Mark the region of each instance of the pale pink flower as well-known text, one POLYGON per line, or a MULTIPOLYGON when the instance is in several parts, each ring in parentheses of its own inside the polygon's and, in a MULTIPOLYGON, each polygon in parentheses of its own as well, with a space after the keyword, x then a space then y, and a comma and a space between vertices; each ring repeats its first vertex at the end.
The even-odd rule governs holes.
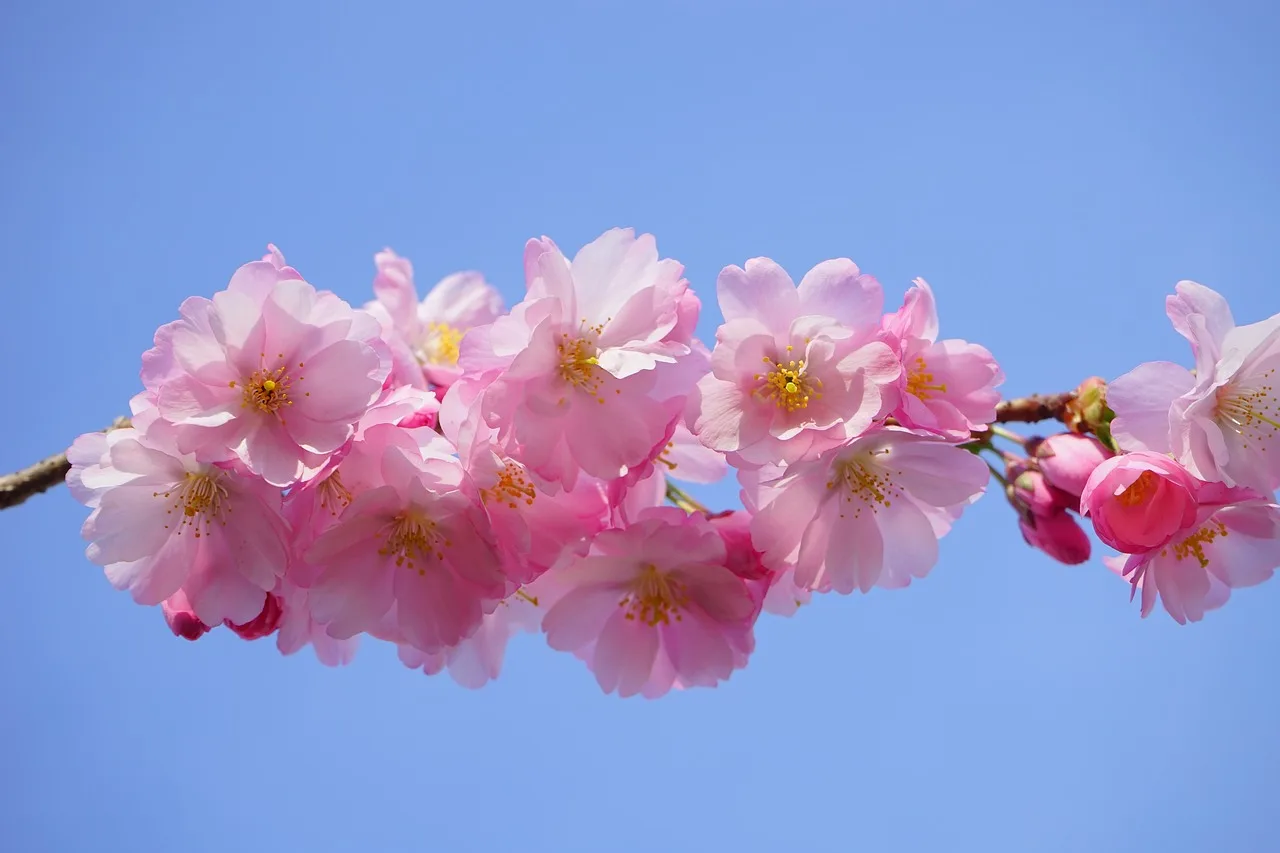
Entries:
POLYGON ((375 320, 364 312, 354 311, 333 293, 318 291, 291 271, 261 260, 241 266, 226 289, 209 300, 192 296, 180 307, 181 319, 158 330, 153 351, 145 356, 142 378, 163 420, 172 423, 180 450, 210 462, 239 458, 253 472, 279 488, 294 485, 350 439, 357 421, 380 394, 390 363, 375 320))
POLYGON ((364 307, 380 321, 395 359, 395 377, 398 382, 425 388, 428 382, 448 387, 462 375, 458 362, 462 337, 471 327, 489 324, 504 312, 501 295, 477 272, 467 271, 451 274, 435 284, 420 303, 410 261, 388 248, 374 255, 377 272, 373 285, 377 299, 364 307))
POLYGON ((1124 553, 1139 553, 1163 546, 1195 521, 1199 508, 1200 482, 1178 463, 1162 454, 1140 451, 1106 460, 1095 469, 1082 492, 1080 508, 1083 515, 1092 519, 1095 531, 1103 542, 1124 553))
POLYGON ((426 653, 410 645, 402 644, 398 645, 398 654, 402 663, 413 669, 420 669, 427 675, 437 674, 446 667, 455 682, 468 689, 479 689, 500 675, 508 642, 518 632, 536 633, 549 603, 531 592, 529 588, 523 588, 501 602, 493 612, 484 616, 478 629, 456 646, 433 654, 426 653))
POLYGON ((602 689, 625 697, 639 693, 651 698, 665 694, 672 687, 713 686, 744 665, 754 643, 752 628, 758 609, 745 582, 725 566, 726 554, 722 539, 705 519, 671 507, 651 508, 627 528, 604 531, 594 538, 589 555, 567 563, 547 574, 568 589, 546 614, 542 624, 551 648, 574 652, 590 665, 602 689))
POLYGON ((900 365, 887 345, 872 340, 884 297, 878 282, 847 259, 825 261, 808 272, 797 288, 785 271, 767 257, 748 260, 745 269, 730 265, 721 272, 716 285, 725 322, 717 332, 717 342, 711 357, 711 373, 699 381, 692 430, 710 448, 735 454, 736 464, 755 465, 793 461, 842 442, 865 431, 882 410, 882 386, 894 382, 901 373, 900 365))
POLYGON ((1039 469, 1053 486, 1078 498, 1094 469, 1113 454, 1095 437, 1070 433, 1062 433, 1040 440, 1034 444, 1033 456, 1039 469))
POLYGON ((1205 286, 1184 281, 1167 301, 1166 309, 1175 328, 1191 342, 1196 361, 1195 375, 1178 365, 1161 362, 1146 363, 1109 384, 1106 400, 1116 414, 1111 431, 1123 449, 1169 453, 1199 479, 1271 492, 1280 486, 1280 377, 1280 314, 1248 326, 1236 326, 1225 299, 1205 286))
POLYGON ((993 421, 1000 394, 996 389, 1004 380, 1004 374, 991 353, 982 346, 955 339, 937 341, 939 326, 935 301, 929 284, 917 277, 898 311, 883 318, 884 338, 894 349, 904 368, 898 384, 898 403, 892 414, 901 424, 958 439, 966 438, 971 432, 993 421))
POLYGON ((180 454, 129 428, 111 441, 106 458, 97 463, 115 483, 97 493, 98 504, 81 531, 90 544, 86 556, 102 566, 114 587, 129 590, 138 603, 156 605, 182 591, 197 619, 209 626, 228 620, 242 624, 255 618, 262 609, 265 597, 288 568, 287 528, 280 514, 280 491, 237 471, 198 462, 191 454, 180 454))
POLYGON ((463 340, 460 366, 471 375, 497 371, 480 404, 488 424, 496 429, 509 454, 546 479, 572 486, 580 471, 607 481, 648 460, 682 405, 683 397, 673 400, 663 376, 668 368, 681 375, 679 362, 691 354, 688 332, 691 297, 679 263, 660 259, 651 235, 634 236, 632 230, 614 229, 583 248, 570 263, 548 238, 528 242, 524 261, 529 290, 524 301, 489 326, 473 329, 463 340))
POLYGON ((408 431, 383 425, 369 430, 364 437, 370 447, 383 441, 380 484, 356 496, 337 521, 306 550, 304 558, 320 570, 309 591, 313 619, 328 625, 329 635, 342 639, 377 630, 394 608, 393 627, 399 637, 428 653, 455 645, 477 628, 485 607, 506 596, 509 587, 482 508, 458 461, 447 456, 453 448, 440 436, 418 449, 405 447, 401 439, 408 431))
POLYGON ((1193 522, 1175 535, 1169 543, 1157 549, 1106 561, 1110 568, 1131 582, 1134 595, 1141 590, 1141 616, 1146 617, 1153 609, 1157 598, 1172 617, 1181 624, 1202 619, 1205 612, 1225 604, 1231 589, 1256 585, 1269 579, 1280 564, 1280 507, 1265 498, 1230 504, 1202 506, 1193 522))
POLYGON ((806 588, 851 593, 855 588, 865 592, 876 586, 894 588, 908 585, 913 578, 924 577, 938 560, 938 540, 963 507, 981 495, 990 476, 986 464, 972 453, 938 439, 888 427, 813 458, 790 465, 778 482, 763 487, 774 494, 762 502, 753 524, 754 545, 765 554, 766 564, 778 569, 794 564, 796 582, 806 588))
POLYGON ((278 590, 283 607, 277 635, 277 648, 284 655, 291 655, 308 645, 312 646, 318 661, 327 666, 340 666, 352 662, 358 646, 359 636, 339 640, 328 634, 326 625, 314 619, 310 608, 308 591, 293 584, 286 577, 278 590))

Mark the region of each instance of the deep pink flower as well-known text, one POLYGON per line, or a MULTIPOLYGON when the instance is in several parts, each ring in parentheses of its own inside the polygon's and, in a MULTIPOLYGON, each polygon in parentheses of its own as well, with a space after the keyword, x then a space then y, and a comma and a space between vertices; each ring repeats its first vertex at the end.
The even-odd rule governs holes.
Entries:
POLYGON ((1152 611, 1158 597, 1168 613, 1180 624, 1201 619, 1205 612, 1225 604, 1231 589, 1256 585, 1270 578, 1280 563, 1280 507, 1265 498, 1229 504, 1202 506, 1196 518, 1162 547, 1139 554, 1107 560, 1108 566, 1131 582, 1134 595, 1141 590, 1141 613, 1144 618, 1152 611))
POLYGON ((248 640, 260 639, 275 633, 280 625, 283 612, 283 601, 281 597, 270 593, 266 597, 262 610, 257 617, 245 623, 237 624, 229 620, 224 623, 228 628, 243 639, 248 640))
POLYGON ((377 299, 364 307, 380 321, 395 359, 395 377, 398 382, 425 388, 428 381, 441 386, 449 386, 462 375, 458 362, 462 337, 470 328, 491 323, 504 312, 501 295, 477 272, 468 271, 451 274, 434 285, 423 300, 419 302, 411 263, 388 248, 374 256, 378 273, 372 286, 377 299))
POLYGON ((580 471, 607 481, 646 461, 681 408, 683 399, 662 394, 666 370, 680 371, 680 361, 691 354, 689 339, 672 336, 691 332, 689 288, 677 261, 659 260, 653 237, 615 228, 582 249, 570 263, 549 239, 529 241, 524 258, 528 289, 525 300, 489 326, 471 330, 463 340, 460 366, 471 375, 496 372, 481 403, 487 423, 497 429, 507 453, 546 479, 572 486, 580 471))
POLYGON ((243 624, 259 615, 266 596, 286 570, 288 559, 286 526, 280 514, 280 491, 233 470, 197 462, 191 454, 181 454, 129 428, 112 437, 106 455, 97 465, 112 485, 97 492, 97 505, 81 531, 90 544, 86 556, 103 567, 114 587, 129 590, 139 604, 160 604, 182 590, 198 620, 209 626, 228 620, 243 624))
POLYGON ((1077 520, 1066 509, 1058 509, 1054 512, 1040 515, 1028 514, 1018 518, 1019 528, 1026 542, 1058 561, 1068 565, 1077 565, 1086 562, 1091 554, 1091 543, 1086 533, 1077 520))
POLYGON ((1121 552, 1133 554, 1161 547, 1182 530, 1194 523, 1199 505, 1200 483, 1178 463, 1161 454, 1143 451, 1122 455, 1105 461, 1096 468, 1086 484, 1081 497, 1081 513, 1093 521, 1095 532, 1102 541, 1121 552))
POLYGON ((329 635, 341 639, 376 630, 389 619, 398 637, 428 653, 455 645, 477 628, 485 607, 506 596, 509 587, 482 508, 446 440, 428 433, 422 446, 413 445, 411 431, 386 426, 369 429, 364 438, 369 445, 383 441, 380 484, 356 496, 334 525, 319 536, 303 556, 320 571, 309 591, 313 619, 328 625, 329 635))
POLYGON ((191 641, 195 641, 211 630, 211 626, 205 624, 196 615, 186 596, 185 592, 180 590, 161 602, 161 610, 167 625, 175 636, 191 641))
POLYGON ((699 381, 693 430, 709 448, 736 454, 738 463, 752 465, 794 461, 865 432, 882 408, 881 387, 898 379, 902 367, 886 344, 872 340, 884 297, 878 282, 847 259, 827 260, 812 269, 797 287, 784 270, 767 257, 748 260, 745 269, 730 265, 721 272, 716 285, 725 322, 717 332, 717 344, 711 356, 711 373, 699 381))
POLYGON ((293 485, 319 466, 351 437, 356 422, 380 395, 390 362, 376 322, 369 314, 353 310, 333 293, 317 291, 288 268, 261 261, 241 266, 226 289, 210 299, 191 297, 180 307, 181 319, 158 330, 154 350, 144 356, 143 381, 162 418, 173 425, 180 451, 210 462, 239 458, 254 473, 280 488, 293 485))
POLYGON ((1039 469, 1053 486, 1078 498, 1094 469, 1113 454, 1095 437, 1070 433, 1061 433, 1041 440, 1035 444, 1033 455, 1039 469))
POLYGON ((1004 380, 1003 372, 989 351, 981 346, 954 339, 937 341, 939 326, 934 298, 928 283, 918 278, 906 295, 901 309, 883 318, 884 338, 893 348, 904 368, 898 386, 898 403, 892 414, 904 426, 922 429, 957 439, 967 438, 971 431, 992 422, 1000 395, 996 389, 1004 380))
POLYGON ((1167 300, 1167 311, 1175 328, 1191 342, 1196 361, 1195 374, 1177 365, 1161 362, 1146 363, 1109 384, 1106 400, 1116 414, 1111 431, 1123 449, 1169 453, 1198 478, 1270 493, 1280 486, 1280 374, 1280 314, 1248 326, 1236 326, 1226 301, 1216 292, 1193 282, 1179 282, 1176 294, 1167 300))
POLYGON ((938 541, 962 508, 982 494, 990 474, 985 463, 974 454, 940 440, 890 427, 882 429, 818 456, 789 466, 780 480, 763 487, 766 494, 753 524, 754 545, 765 554, 766 564, 778 570, 794 564, 796 582, 806 588, 851 593, 855 588, 865 592, 876 586, 896 588, 927 574, 938 558, 938 541))
POLYGON ((758 609, 745 582, 726 567, 724 542, 704 518, 671 507, 651 508, 627 528, 603 531, 592 542, 590 554, 548 573, 569 590, 548 611, 542 623, 549 644, 556 649, 575 652, 589 664, 603 690, 625 696, 640 694, 651 698, 665 694, 671 687, 713 686, 744 665, 754 643, 752 628, 758 609))

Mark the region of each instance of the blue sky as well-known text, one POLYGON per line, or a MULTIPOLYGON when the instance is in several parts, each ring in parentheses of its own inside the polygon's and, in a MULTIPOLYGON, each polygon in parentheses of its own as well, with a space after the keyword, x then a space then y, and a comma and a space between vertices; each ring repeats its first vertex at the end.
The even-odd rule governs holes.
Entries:
MULTIPOLYGON (((945 334, 985 343, 1005 365, 1008 394, 1066 390, 1091 373, 1114 377, 1145 359, 1190 360, 1163 314, 1163 297, 1181 277, 1197 279, 1226 293, 1242 322, 1279 311, 1279 6, 1261 3, 422 4, 132 4, 8 3, 0 14, 0 390, 0 471, 18 468, 111 421, 138 387, 139 355, 188 294, 210 294, 273 240, 309 279, 357 303, 369 298, 373 253, 387 245, 412 258, 424 283, 459 268, 480 268, 513 299, 519 292, 522 242, 544 232, 571 250, 616 224, 653 232, 707 300, 702 335, 714 335, 714 277, 722 266, 769 254, 798 276, 825 257, 849 256, 883 281, 893 303, 917 274, 934 284, 945 334)), ((78 531, 86 512, 62 489, 0 515, 7 616, 0 623, 0 836, 10 850, 576 851, 581 850, 1252 851, 1271 847, 1280 763, 1276 668, 1280 581, 1242 592, 1203 623, 1181 629, 1161 612, 1144 621, 1100 561, 1068 569, 1025 547, 998 493, 974 507, 944 542, 939 567, 910 590, 823 599, 791 620, 764 619, 751 665, 724 686, 649 702, 603 697, 583 665, 527 636, 514 642, 502 680, 478 693, 401 668, 392 650, 368 645, 350 668, 336 671, 221 632, 192 645, 169 636, 158 611, 135 606, 86 561, 78 531)))

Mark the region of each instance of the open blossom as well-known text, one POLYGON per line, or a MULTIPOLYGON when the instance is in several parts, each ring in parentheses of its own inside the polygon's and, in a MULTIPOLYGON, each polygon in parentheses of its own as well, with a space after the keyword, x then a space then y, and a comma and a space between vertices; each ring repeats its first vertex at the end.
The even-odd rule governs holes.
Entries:
POLYGON ((478 627, 484 609, 507 595, 509 581, 502 573, 500 559, 487 528, 485 515, 458 462, 446 455, 453 450, 442 437, 426 435, 421 447, 405 445, 410 432, 387 426, 370 429, 365 440, 385 442, 380 461, 381 484, 356 496, 334 525, 321 534, 303 555, 319 572, 309 590, 313 618, 327 625, 330 636, 343 639, 378 630, 390 617, 396 636, 424 651, 435 652, 458 643, 478 627))
POLYGON ((639 693, 652 699, 675 687, 713 686, 744 665, 754 643, 752 628, 759 609, 744 580, 727 568, 724 542, 705 519, 671 507, 651 508, 626 528, 607 530, 594 537, 590 553, 549 573, 567 590, 546 614, 542 624, 551 648, 574 652, 588 663, 602 689, 625 697, 639 693))
POLYGON ((468 271, 451 274, 435 284, 420 303, 410 261, 388 249, 374 255, 378 273, 372 286, 377 299, 364 307, 380 321, 393 353, 395 378, 398 382, 425 388, 428 381, 439 386, 449 386, 462 375, 458 362, 462 337, 471 328, 493 322, 503 311, 502 299, 497 290, 487 283, 480 273, 468 271))
POLYGON ((1280 486, 1280 316, 1246 326, 1236 326, 1226 300, 1206 286, 1184 280, 1167 300, 1166 309, 1176 329, 1191 342, 1196 362, 1195 375, 1181 366, 1165 362, 1149 362, 1110 383, 1106 399, 1116 415, 1111 431, 1123 449, 1169 453, 1199 479, 1271 492, 1280 486))
POLYGON ((1004 375, 991 353, 982 346, 955 339, 937 341, 939 326, 935 301, 931 289, 923 279, 916 279, 900 310, 883 318, 884 337, 893 347, 904 368, 898 386, 898 403, 892 415, 904 426, 922 429, 958 439, 966 438, 971 431, 993 421, 1000 395, 996 388, 1004 381, 1004 375))
POLYGON ((536 633, 550 603, 535 593, 532 588, 522 588, 504 600, 490 613, 485 614, 478 629, 456 646, 430 654, 405 643, 398 646, 398 656, 405 665, 414 669, 421 669, 426 675, 434 675, 446 668, 456 683, 470 689, 477 689, 500 676, 508 642, 517 632, 536 633))
POLYGON ((191 296, 180 308, 181 319, 158 330, 153 351, 144 357, 143 381, 162 419, 172 424, 180 450, 211 462, 239 458, 251 472, 280 488, 294 485, 349 440, 357 420, 379 395, 390 364, 374 318, 353 309, 332 293, 317 291, 290 268, 259 260, 240 267, 225 290, 208 299, 191 296))
POLYGON ((794 566, 796 583, 806 588, 851 593, 855 588, 865 592, 875 586, 899 588, 928 573, 938 558, 938 539, 963 507, 982 494, 990 474, 985 463, 974 454, 937 439, 887 427, 818 456, 789 466, 780 480, 762 487, 767 494, 753 523, 753 541, 772 568, 794 566))
POLYGON ((1181 624, 1202 619, 1205 612, 1224 604, 1232 589, 1252 586, 1268 580, 1280 563, 1280 507, 1268 499, 1259 498, 1221 505, 1202 505, 1195 518, 1162 547, 1106 562, 1109 567, 1131 582, 1134 595, 1141 591, 1141 613, 1144 618, 1153 610, 1157 598, 1174 620, 1181 624))
POLYGON ((496 429, 509 454, 544 478, 571 486, 580 471, 607 481, 646 461, 680 409, 659 393, 663 384, 658 368, 675 368, 689 353, 691 298, 680 263, 660 259, 652 236, 635 237, 630 229, 613 229, 583 248, 570 263, 550 239, 531 240, 525 250, 526 299, 490 326, 473 329, 463 340, 460 367, 473 374, 497 372, 481 403, 487 423, 496 429))
POLYGON ((279 588, 282 609, 277 636, 277 649, 284 655, 291 655, 308 645, 312 646, 317 659, 326 666, 341 666, 352 662, 358 646, 359 636, 341 639, 330 636, 325 624, 315 619, 310 608, 308 590, 294 585, 286 577, 279 588))
POLYGON ((112 484, 97 493, 97 505, 83 526, 89 560, 103 566, 110 582, 118 589, 127 589, 140 604, 157 605, 182 592, 189 609, 200 622, 212 626, 227 620, 240 624, 258 617, 267 595, 288 568, 287 529, 280 513, 280 491, 237 471, 199 462, 191 454, 181 454, 131 429, 121 429, 112 439, 104 457, 97 463, 112 484))
POLYGON ((884 298, 878 282, 847 259, 825 261, 808 272, 797 287, 784 270, 767 257, 748 260, 745 269, 730 265, 721 272, 716 285, 724 318, 711 359, 711 372, 699 382, 693 430, 708 447, 733 454, 738 462, 757 465, 794 460, 842 442, 865 431, 882 409, 881 387, 898 379, 901 366, 887 345, 872 340, 884 298))

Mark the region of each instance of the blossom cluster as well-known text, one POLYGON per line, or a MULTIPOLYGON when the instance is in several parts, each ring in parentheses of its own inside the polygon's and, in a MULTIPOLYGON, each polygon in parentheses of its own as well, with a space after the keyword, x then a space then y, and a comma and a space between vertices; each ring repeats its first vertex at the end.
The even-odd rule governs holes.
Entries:
POLYGON ((1195 371, 1169 362, 1147 362, 1108 384, 1095 380, 1080 388, 1077 426, 1091 427, 1100 438, 1072 432, 1021 442, 1028 455, 1007 454, 1007 494, 1018 511, 1026 541, 1066 564, 1084 562, 1090 554, 1089 538, 1070 512, 1089 519, 1098 538, 1121 554, 1103 561, 1131 584, 1131 596, 1141 595, 1141 615, 1151 613, 1157 600, 1178 623, 1196 621, 1228 600, 1232 589, 1256 585, 1270 578, 1280 563, 1280 510, 1275 494, 1280 482, 1280 315, 1239 327, 1222 295, 1198 283, 1183 280, 1165 303, 1174 328, 1192 344, 1195 371))
MULTIPOLYGON (((885 313, 882 285, 846 258, 821 262, 796 282, 767 257, 723 269, 715 285, 723 322, 710 349, 694 336, 702 305, 677 261, 661 258, 652 236, 614 228, 569 257, 545 236, 525 245, 525 297, 509 310, 479 272, 448 275, 420 299, 411 263, 388 249, 375 255, 374 300, 359 309, 307 282, 276 249, 241 267, 213 298, 189 297, 142 358, 142 390, 131 402, 131 427, 80 436, 68 451, 72 493, 92 510, 83 528, 88 558, 140 604, 160 606, 171 632, 192 641, 221 626, 250 641, 273 635, 285 655, 309 645, 326 665, 350 662, 362 634, 394 644, 404 664, 475 688, 498 676, 510 637, 532 631, 584 662, 605 692, 656 697, 676 688, 714 686, 748 663, 760 614, 791 615, 814 594, 904 587, 934 568, 941 538, 986 488, 1002 371, 985 347, 940 336, 933 291, 918 278, 897 310, 885 313), (741 489, 742 509, 712 513, 673 481, 711 484, 733 468, 741 489)), ((1231 589, 1269 576, 1279 515, 1270 495, 1280 474, 1280 449, 1265 454, 1277 431, 1271 376, 1280 354, 1277 332, 1233 325, 1224 302, 1209 290, 1181 288, 1170 315, 1197 348, 1197 374, 1148 364, 1110 386, 1116 420, 1093 431, 1129 451, 1118 455, 1097 439, 1076 434, 1044 440, 1008 479, 1027 539, 1069 563, 1087 558, 1088 541, 1069 512, 1088 515, 1102 539, 1128 555, 1121 570, 1143 594, 1144 614, 1158 593, 1174 617, 1197 618, 1231 589)))

